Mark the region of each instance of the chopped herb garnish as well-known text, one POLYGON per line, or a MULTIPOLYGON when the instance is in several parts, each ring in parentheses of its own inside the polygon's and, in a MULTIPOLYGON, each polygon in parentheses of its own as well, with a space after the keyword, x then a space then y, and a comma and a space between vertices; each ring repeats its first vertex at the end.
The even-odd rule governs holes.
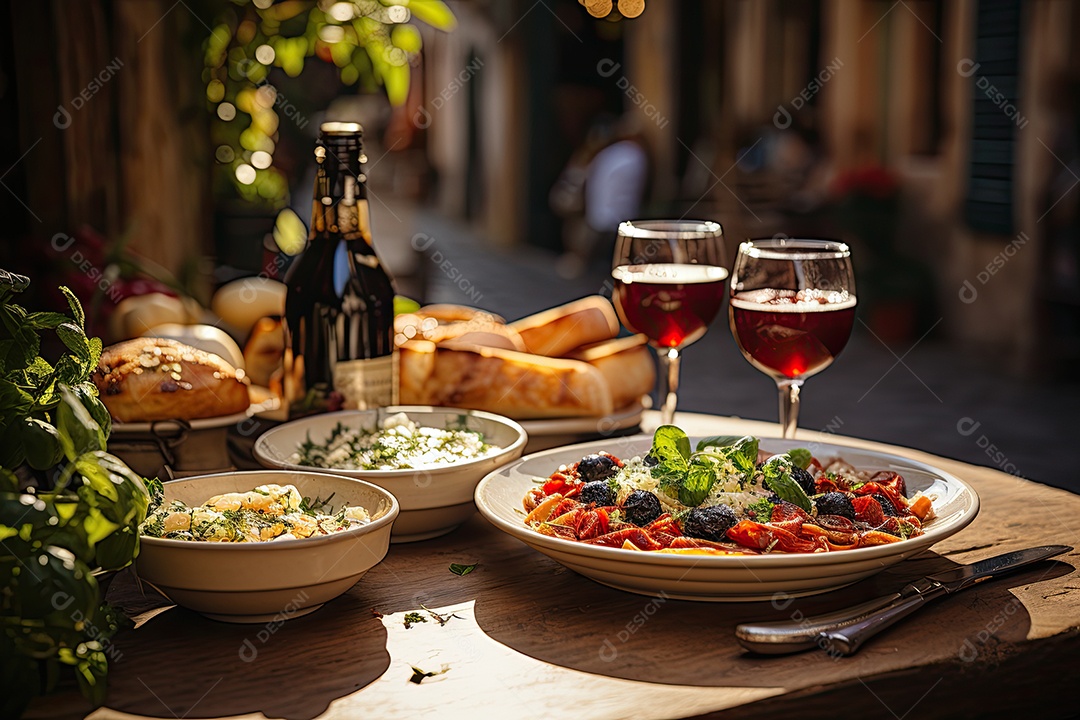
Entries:
POLYGON ((418 612, 410 612, 405 615, 404 620, 404 625, 407 630, 414 624, 419 623, 426 623, 428 619, 418 612))
POLYGON ((456 563, 452 563, 449 567, 450 572, 460 576, 465 576, 474 570, 478 564, 473 564, 469 565, 456 563))
POLYGON ((424 671, 414 666, 410 666, 413 672, 412 676, 410 678, 410 682, 417 684, 420 684, 424 679, 444 674, 450 670, 449 665, 443 665, 440 671, 430 672, 432 671, 424 671))
POLYGON ((439 626, 444 626, 451 618, 462 619, 455 614, 443 615, 437 613, 423 605, 420 606, 441 625, 439 626))

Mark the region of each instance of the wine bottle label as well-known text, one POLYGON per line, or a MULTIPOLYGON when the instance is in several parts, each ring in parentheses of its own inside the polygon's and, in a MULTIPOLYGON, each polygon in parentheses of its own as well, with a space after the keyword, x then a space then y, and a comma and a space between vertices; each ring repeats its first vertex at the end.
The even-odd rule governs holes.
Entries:
POLYGON ((365 409, 388 406, 396 403, 398 380, 398 356, 396 352, 388 356, 377 358, 346 361, 338 361, 333 367, 333 382, 334 390, 343 395, 343 409, 365 409))

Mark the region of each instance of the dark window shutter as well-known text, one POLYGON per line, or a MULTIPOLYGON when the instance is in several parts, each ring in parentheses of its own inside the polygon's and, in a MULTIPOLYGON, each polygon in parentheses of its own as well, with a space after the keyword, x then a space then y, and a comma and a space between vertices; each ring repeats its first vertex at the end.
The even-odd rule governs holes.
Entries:
POLYGON ((977 14, 975 61, 970 80, 973 85, 973 103, 970 166, 965 209, 966 220, 972 229, 986 233, 1011 235, 1014 231, 1013 197, 1014 191, 1014 158, 1017 131, 1027 125, 1027 120, 1019 113, 1019 77, 1021 0, 979 0, 977 14))

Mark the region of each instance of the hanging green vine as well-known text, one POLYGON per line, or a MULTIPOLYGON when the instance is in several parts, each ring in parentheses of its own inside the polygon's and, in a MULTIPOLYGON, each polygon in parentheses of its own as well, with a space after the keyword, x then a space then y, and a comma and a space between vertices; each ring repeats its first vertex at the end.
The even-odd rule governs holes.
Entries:
POLYGON ((234 5, 221 14, 205 43, 204 78, 208 108, 214 115, 211 132, 222 181, 232 185, 243 199, 279 210, 288 202, 288 182, 274 162, 281 120, 290 120, 303 130, 309 120, 299 108, 301 98, 289 99, 270 80, 272 68, 279 68, 289 78, 299 77, 312 57, 335 66, 341 83, 370 93, 382 88, 393 106, 404 104, 408 92, 411 66, 415 63, 422 46, 420 31, 409 21, 414 19, 446 32, 457 24, 451 11, 442 0, 282 0, 231 0, 234 5))

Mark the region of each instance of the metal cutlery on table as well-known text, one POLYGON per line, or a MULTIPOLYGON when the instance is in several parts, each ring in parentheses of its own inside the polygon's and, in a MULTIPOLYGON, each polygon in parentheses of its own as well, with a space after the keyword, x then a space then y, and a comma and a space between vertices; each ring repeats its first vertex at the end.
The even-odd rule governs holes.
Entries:
POLYGON ((906 586, 896 593, 884 596, 834 612, 793 620, 741 624, 736 627, 736 638, 745 649, 764 654, 785 654, 817 647, 842 655, 852 655, 870 638, 914 612, 935 598, 952 594, 985 580, 1007 574, 1029 565, 1074 550, 1068 545, 1048 545, 1007 553, 922 578, 906 586))

